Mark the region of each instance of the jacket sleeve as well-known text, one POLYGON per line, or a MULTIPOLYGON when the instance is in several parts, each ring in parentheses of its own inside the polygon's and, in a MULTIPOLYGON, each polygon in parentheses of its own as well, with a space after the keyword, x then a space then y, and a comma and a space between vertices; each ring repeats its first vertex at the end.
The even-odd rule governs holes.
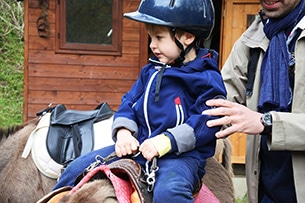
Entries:
POLYGON ((196 148, 197 150, 209 155, 206 156, 211 156, 210 153, 214 153, 215 144, 216 140, 215 133, 220 130, 220 127, 215 127, 209 128, 206 124, 207 121, 215 118, 208 115, 204 115, 200 112, 209 108, 205 103, 208 100, 220 95, 226 97, 226 93, 221 76, 218 71, 212 70, 205 71, 203 76, 204 80, 198 81, 201 84, 192 83, 192 88, 197 90, 198 97, 195 102, 190 108, 188 112, 188 119, 182 124, 168 130, 172 135, 175 139, 178 154, 192 150, 196 148))
POLYGON ((149 65, 147 65, 143 67, 141 71, 140 76, 129 91, 122 97, 121 104, 118 109, 114 116, 114 120, 112 126, 112 137, 115 142, 116 140, 116 133, 118 129, 123 127, 130 130, 133 134, 134 137, 137 137, 138 133, 138 128, 136 115, 134 109, 133 111, 133 106, 137 101, 139 98, 143 93, 145 85, 145 81, 147 81, 149 76, 149 65))
POLYGON ((249 54, 250 50, 243 42, 242 44, 241 38, 239 38, 234 45, 230 54, 223 67, 221 71, 222 75, 228 94, 227 98, 229 101, 236 102, 240 104, 246 104, 246 96, 245 92, 246 92, 247 75, 247 67, 249 58, 249 54), (239 50, 237 51, 234 50, 239 50))
POLYGON ((276 112, 272 112, 273 121, 272 130, 272 134, 269 138, 268 146, 270 150, 279 150, 300 151, 305 151, 305 127, 304 123, 305 119, 305 113, 292 113, 276 112))

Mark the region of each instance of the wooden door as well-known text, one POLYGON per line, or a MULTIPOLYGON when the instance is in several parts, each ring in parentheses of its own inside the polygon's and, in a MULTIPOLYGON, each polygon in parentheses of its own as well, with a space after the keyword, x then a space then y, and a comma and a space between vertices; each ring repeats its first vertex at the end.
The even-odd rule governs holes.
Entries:
MULTIPOLYGON (((225 62, 235 42, 241 35, 251 23, 254 19, 261 7, 258 0, 224 0, 223 5, 223 15, 221 24, 220 51, 220 61, 219 63, 221 68, 225 62)), ((230 137, 233 147, 232 162, 238 164, 245 164, 246 139, 246 135, 241 133, 236 133, 230 137)))

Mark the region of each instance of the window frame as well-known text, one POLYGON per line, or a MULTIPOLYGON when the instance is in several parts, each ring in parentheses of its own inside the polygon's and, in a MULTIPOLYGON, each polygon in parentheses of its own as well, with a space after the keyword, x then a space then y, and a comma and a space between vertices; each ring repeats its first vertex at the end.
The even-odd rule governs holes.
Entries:
POLYGON ((112 30, 113 28, 112 37, 112 44, 95 44, 75 43, 71 43, 66 41, 66 0, 58 0, 56 6, 56 34, 57 32, 56 41, 56 53, 66 53, 83 54, 106 55, 112 55, 117 56, 122 55, 122 1, 118 0, 112 0, 112 30))

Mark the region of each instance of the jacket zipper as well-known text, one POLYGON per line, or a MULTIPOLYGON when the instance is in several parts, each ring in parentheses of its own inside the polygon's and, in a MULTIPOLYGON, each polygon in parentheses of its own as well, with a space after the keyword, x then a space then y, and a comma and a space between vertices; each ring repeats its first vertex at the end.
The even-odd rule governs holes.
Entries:
POLYGON ((160 71, 156 71, 151 77, 149 81, 145 92, 144 99, 143 108, 145 121, 148 129, 148 137, 152 136, 151 135, 151 129, 149 124, 148 115, 147 105, 148 103, 148 97, 151 86, 154 79, 158 73, 160 71))

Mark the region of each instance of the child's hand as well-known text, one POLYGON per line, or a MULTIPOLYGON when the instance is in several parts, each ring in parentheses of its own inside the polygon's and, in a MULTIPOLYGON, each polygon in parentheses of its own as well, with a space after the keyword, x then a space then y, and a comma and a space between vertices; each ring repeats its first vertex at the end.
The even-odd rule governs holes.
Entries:
POLYGON ((153 143, 150 139, 146 139, 141 145, 139 149, 139 150, 142 154, 144 158, 145 158, 149 161, 150 161, 155 157, 159 156, 159 153, 153 143))
POLYGON ((117 140, 115 144, 115 151, 117 156, 120 157, 133 154, 138 151, 139 143, 137 139, 133 137, 130 131, 126 129, 120 129, 117 133, 117 140))

